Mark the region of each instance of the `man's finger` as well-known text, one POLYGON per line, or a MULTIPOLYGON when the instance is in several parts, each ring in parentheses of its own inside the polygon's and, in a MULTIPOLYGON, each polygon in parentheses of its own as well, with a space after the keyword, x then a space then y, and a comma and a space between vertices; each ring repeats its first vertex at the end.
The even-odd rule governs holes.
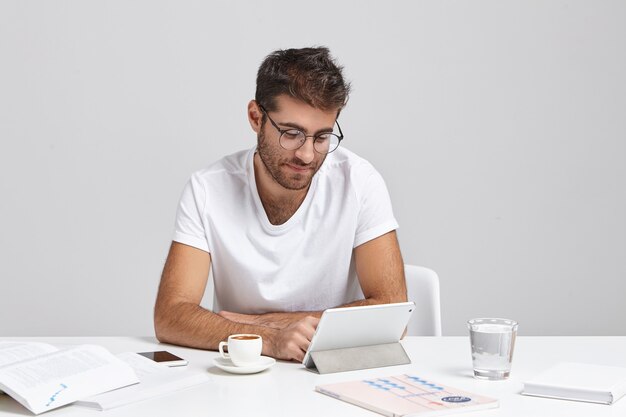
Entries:
POLYGON ((312 317, 307 317, 298 322, 297 327, 298 331, 306 337, 310 341, 315 333, 318 322, 319 324, 319 319, 312 317))

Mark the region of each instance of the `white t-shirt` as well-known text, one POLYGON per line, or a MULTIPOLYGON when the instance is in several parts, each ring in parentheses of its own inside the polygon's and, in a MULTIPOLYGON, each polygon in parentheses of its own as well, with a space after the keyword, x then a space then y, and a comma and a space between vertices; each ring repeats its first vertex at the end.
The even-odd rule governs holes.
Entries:
POLYGON ((253 162, 255 148, 227 156, 191 176, 182 194, 177 213, 174 241, 195 247, 211 254, 215 292, 214 312, 224 310, 255 315, 270 312, 316 311, 337 306, 363 298, 352 258, 353 248, 397 228, 386 186, 381 176, 370 163, 342 147, 328 156, 314 177, 306 197, 294 215, 284 224, 272 225, 269 221, 257 191, 253 162))

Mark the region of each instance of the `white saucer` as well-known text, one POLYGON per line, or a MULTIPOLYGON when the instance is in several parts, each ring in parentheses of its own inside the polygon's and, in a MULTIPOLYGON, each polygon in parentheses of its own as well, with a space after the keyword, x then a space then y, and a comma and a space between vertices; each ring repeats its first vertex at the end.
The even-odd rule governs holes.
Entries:
POLYGON ((227 372, 238 374, 248 374, 257 373, 269 368, 275 364, 276 360, 273 358, 265 356, 261 356, 259 361, 253 364, 245 366, 235 366, 230 359, 228 359, 221 357, 214 358, 214 364, 219 368, 227 372))

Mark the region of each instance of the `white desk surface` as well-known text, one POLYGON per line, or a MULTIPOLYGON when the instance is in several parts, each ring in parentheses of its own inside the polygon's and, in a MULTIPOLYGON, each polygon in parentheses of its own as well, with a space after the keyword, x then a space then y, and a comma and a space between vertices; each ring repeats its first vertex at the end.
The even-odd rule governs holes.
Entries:
MULTIPOLYGON (((583 362, 626 367, 626 336, 611 337, 518 337, 515 348, 511 378, 505 381, 483 381, 472 378, 469 337, 408 337, 402 342, 413 363, 408 365, 325 375, 318 375, 305 370, 299 363, 279 362, 272 368, 255 375, 234 375, 221 371, 213 365, 213 359, 219 353, 160 344, 152 337, 52 337, 18 338, 2 337, 0 340, 40 341, 55 344, 79 344, 88 343, 102 345, 114 353, 134 351, 168 350, 188 360, 188 368, 209 372, 211 382, 161 397, 103 412, 70 405, 42 414, 48 416, 104 416, 108 417, 129 416, 173 416, 177 417, 200 416, 350 416, 374 417, 378 414, 315 392, 314 387, 319 384, 411 373, 447 385, 500 399, 500 409, 460 414, 468 417, 479 416, 493 417, 502 416, 557 416, 578 417, 626 416, 626 397, 611 406, 605 405, 530 397, 519 395, 524 381, 559 361, 583 362)), ((32 414, 6 395, 0 395, 0 416, 32 414)))

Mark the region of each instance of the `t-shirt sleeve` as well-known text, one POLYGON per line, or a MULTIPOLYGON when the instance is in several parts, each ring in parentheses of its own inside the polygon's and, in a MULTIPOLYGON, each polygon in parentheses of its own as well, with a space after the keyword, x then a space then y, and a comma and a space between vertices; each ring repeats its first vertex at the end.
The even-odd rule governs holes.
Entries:
POLYGON ((177 242, 192 246, 210 253, 208 242, 206 235, 205 226, 203 219, 204 210, 206 205, 206 194, 204 186, 198 177, 194 174, 187 183, 181 196, 177 211, 174 235, 173 240, 177 242))
POLYGON ((365 175, 360 178, 365 179, 358 188, 360 207, 358 217, 357 229, 355 234, 354 247, 358 246, 382 235, 398 228, 398 224, 393 214, 391 202, 389 194, 383 178, 371 165, 369 175, 365 175))

